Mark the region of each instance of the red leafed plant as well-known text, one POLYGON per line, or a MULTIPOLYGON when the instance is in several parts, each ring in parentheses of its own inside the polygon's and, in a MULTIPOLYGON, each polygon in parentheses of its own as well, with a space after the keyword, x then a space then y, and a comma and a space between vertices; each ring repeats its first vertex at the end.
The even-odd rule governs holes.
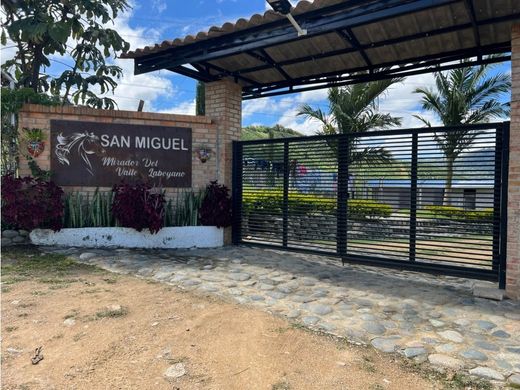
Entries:
POLYGON ((199 210, 199 219, 202 225, 208 226, 227 227, 231 225, 232 221, 232 205, 229 190, 226 186, 217 184, 217 181, 213 181, 206 187, 206 195, 199 210))
POLYGON ((149 229, 152 234, 157 232, 163 227, 164 221, 164 209, 165 199, 163 193, 151 193, 152 187, 145 183, 140 183, 128 184, 124 182, 113 187, 114 197, 112 205, 112 212, 120 226, 133 228, 140 232, 144 229, 149 229))
POLYGON ((63 224, 64 206, 64 193, 62 189, 54 183, 40 179, 30 177, 16 178, 12 175, 6 175, 2 177, 2 192, 1 196, 2 202, 1 210, 2 214, 2 224, 13 228, 22 229, 30 231, 36 228, 49 228, 55 231, 61 230, 63 224))

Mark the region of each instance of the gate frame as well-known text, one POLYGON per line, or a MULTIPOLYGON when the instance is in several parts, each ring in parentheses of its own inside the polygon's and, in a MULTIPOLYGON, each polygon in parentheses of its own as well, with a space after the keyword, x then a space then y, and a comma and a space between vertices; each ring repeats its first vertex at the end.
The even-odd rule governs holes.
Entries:
POLYGON ((506 285, 507 225, 509 156, 509 141, 510 121, 482 124, 455 126, 384 130, 356 133, 355 138, 361 137, 409 134, 412 138, 410 170, 410 192, 411 196, 410 215, 409 261, 386 259, 382 257, 362 255, 347 255, 348 169, 345 152, 340 153, 340 145, 344 143, 348 148, 348 142, 341 142, 354 135, 348 134, 324 135, 243 141, 233 141, 233 153, 232 200, 233 210, 232 241, 233 245, 242 245, 341 258, 342 264, 348 263, 408 270, 434 274, 439 274, 485 280, 497 282, 500 289, 504 289, 506 285), (494 222, 493 229, 492 253, 493 251, 492 270, 485 270, 461 266, 430 263, 415 263, 415 249, 417 226, 417 206, 418 156, 418 134, 436 131, 456 130, 466 128, 477 130, 495 129, 495 173, 493 191, 494 222), (321 251, 317 249, 295 248, 288 246, 288 228, 289 142, 321 140, 330 140, 338 139, 337 225, 336 252, 321 251), (282 226, 282 245, 250 242, 243 242, 241 229, 242 215, 243 163, 243 145, 268 144, 284 144, 284 176, 282 226))

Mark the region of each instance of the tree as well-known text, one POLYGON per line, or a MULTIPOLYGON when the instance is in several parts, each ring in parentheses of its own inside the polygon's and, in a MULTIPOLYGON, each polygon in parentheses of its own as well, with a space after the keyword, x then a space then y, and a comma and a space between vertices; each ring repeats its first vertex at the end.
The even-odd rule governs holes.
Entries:
MULTIPOLYGON (((487 122, 492 119, 507 116, 509 112, 509 103, 502 103, 498 100, 504 93, 508 93, 511 88, 511 78, 509 74, 501 73, 489 75, 493 65, 486 64, 476 67, 467 67, 455 69, 448 72, 438 72, 434 74, 436 88, 417 88, 414 92, 422 95, 421 101, 423 109, 434 113, 445 126, 452 126, 487 122)), ((451 202, 452 186, 455 162, 462 152, 472 145, 476 139, 483 131, 461 129, 449 132, 435 131, 433 137, 446 158, 446 182, 444 198, 444 204, 448 206, 451 202)), ((430 122, 421 116, 415 116, 427 126, 431 126, 430 122)))
POLYGON ((200 81, 198 81, 196 87, 196 115, 200 115, 204 116, 205 114, 205 83, 200 81))
POLYGON ((114 90, 117 85, 115 80, 122 76, 122 68, 106 63, 107 57, 128 51, 130 45, 115 30, 105 27, 121 13, 129 7, 127 0, 99 0, 95 1, 83 0, 3 0, 2 5, 6 19, 2 25, 2 44, 6 44, 8 37, 18 49, 15 56, 4 64, 3 68, 15 76, 17 87, 28 87, 37 92, 50 92, 61 97, 63 104, 73 101, 76 105, 80 102, 96 108, 114 108, 116 104, 111 98, 97 96, 93 89, 102 94, 114 90), (64 56, 68 54, 73 59, 73 65, 56 77, 43 73, 46 68, 51 66, 52 56, 59 55, 64 56), (68 46, 73 41, 74 47, 68 46))
MULTIPOLYGON (((345 87, 334 87, 328 90, 328 99, 329 111, 326 115, 321 109, 315 109, 307 104, 301 106, 298 114, 321 122, 322 128, 319 134, 352 134, 365 132, 376 129, 386 129, 401 124, 401 118, 394 117, 389 114, 383 114, 378 111, 378 99, 385 94, 390 86, 403 80, 401 77, 391 79, 350 85, 345 87)), ((360 150, 357 146, 360 141, 358 137, 348 137, 348 164, 373 164, 389 162, 391 158, 390 154, 383 147, 366 147, 360 150)), ((338 149, 333 144, 333 149, 338 149)))

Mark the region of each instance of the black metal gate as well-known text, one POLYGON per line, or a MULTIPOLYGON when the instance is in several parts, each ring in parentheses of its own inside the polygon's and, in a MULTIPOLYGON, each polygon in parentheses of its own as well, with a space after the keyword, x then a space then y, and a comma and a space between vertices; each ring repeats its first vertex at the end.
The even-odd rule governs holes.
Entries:
POLYGON ((234 244, 250 244, 336 256, 344 261, 396 267, 498 281, 502 288, 505 284, 505 267, 509 123, 497 123, 471 126, 393 130, 326 136, 319 136, 235 142, 233 184, 234 214, 233 238, 234 244))

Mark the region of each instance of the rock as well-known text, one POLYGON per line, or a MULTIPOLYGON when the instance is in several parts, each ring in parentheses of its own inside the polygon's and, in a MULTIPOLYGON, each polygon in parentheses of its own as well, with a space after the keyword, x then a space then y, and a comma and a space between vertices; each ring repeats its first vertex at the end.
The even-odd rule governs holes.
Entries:
POLYGON ((493 331, 492 336, 500 338, 510 338, 511 336, 510 334, 502 330, 498 330, 494 332, 493 331))
POLYGON ((278 291, 269 291, 265 294, 268 296, 274 299, 281 299, 285 298, 286 295, 278 291))
POLYGON ((506 318, 514 320, 520 320, 520 313, 514 312, 506 312, 504 315, 506 318))
POLYGON ((508 378, 508 382, 517 386, 520 386, 520 374, 513 374, 508 378))
POLYGON ((377 322, 365 322, 362 326, 364 330, 371 334, 377 335, 381 335, 385 333, 386 329, 383 325, 377 322))
POLYGON ((29 236, 29 232, 26 230, 20 230, 19 229, 18 234, 23 237, 27 237, 29 236))
POLYGON ((502 301, 505 295, 505 290, 502 290, 492 286, 486 285, 475 285, 473 288, 473 295, 476 297, 494 300, 501 301, 502 301))
POLYGON ((432 326, 437 327, 441 327, 445 325, 446 324, 442 321, 434 319, 430 319, 429 321, 432 326))
POLYGON ((17 237, 13 237, 12 240, 13 243, 22 243, 26 241, 26 238, 21 236, 15 236, 17 237))
POLYGON ((482 361, 486 361, 488 359, 486 355, 483 353, 477 350, 473 349, 469 349, 460 353, 461 356, 467 359, 474 360, 482 361))
POLYGON ((12 244, 12 240, 10 238, 6 238, 2 237, 1 241, 1 245, 6 245, 4 246, 10 245, 12 244))
POLYGON ((177 363, 173 365, 172 365, 165 371, 164 376, 165 378, 169 380, 178 378, 184 376, 186 373, 185 367, 183 363, 177 363))
POLYGON ((372 346, 379 350, 383 352, 388 353, 394 352, 398 345, 400 338, 399 336, 391 336, 387 337, 380 337, 376 338, 371 341, 372 346))
POLYGON ((315 301, 317 299, 307 296, 295 295, 297 296, 293 296, 292 299, 295 302, 302 303, 306 303, 315 301))
POLYGON ((404 355, 408 358, 412 358, 417 356, 427 354, 428 351, 425 348, 421 347, 409 347, 411 348, 406 348, 404 351, 404 355))
POLYGON ((76 322, 75 319, 71 318, 67 318, 69 319, 64 320, 63 324, 70 327, 75 325, 76 322))
POLYGON ((232 273, 228 275, 228 278, 237 281, 245 281, 250 279, 251 277, 251 275, 246 273, 232 273))
POLYGON ((503 375, 495 370, 487 367, 477 367, 468 371, 470 374, 475 376, 487 379, 503 381, 505 379, 503 375))
POLYGON ((439 336, 440 336, 445 339, 453 342, 460 343, 464 341, 463 337, 459 332, 451 330, 447 330, 442 332, 438 332, 439 336))
POLYGON ((196 286, 201 284, 201 281, 194 279, 189 279, 182 282, 183 285, 189 287, 196 286))
POLYGON ((320 319, 320 318, 313 316, 306 316, 302 318, 303 323, 306 325, 313 325, 317 323, 320 319))
POLYGON ((336 330, 336 326, 332 324, 326 322, 322 322, 319 324, 319 328, 326 332, 332 332, 336 330))
POLYGON ((228 294, 235 296, 241 296, 243 294, 242 290, 241 290, 237 288, 230 288, 227 290, 228 294))
POLYGON ((316 314, 321 315, 325 315, 330 313, 334 310, 329 306, 320 304, 316 304, 311 307, 311 311, 312 311, 316 314))
POLYGON ((259 295, 251 295, 250 298, 251 300, 256 301, 263 301, 266 299, 263 296, 259 295))
POLYGON ((464 364, 463 362, 459 360, 446 355, 440 354, 432 354, 428 356, 428 361, 433 365, 451 369, 455 370, 459 370, 463 368, 464 364))
POLYGON ((436 352, 447 353, 453 352, 456 348, 454 344, 443 344, 435 347, 436 352))
POLYGON ((80 260, 88 260, 92 258, 96 257, 96 254, 91 252, 83 252, 85 253, 81 253, 79 257, 80 260))
POLYGON ((22 349, 18 349, 11 347, 9 347, 6 349, 7 353, 8 353, 12 355, 16 355, 20 354, 24 352, 22 349))
POLYGON ((153 327, 155 327, 159 325, 159 322, 154 322, 150 325, 153 327))
POLYGON ((13 238, 18 236, 20 234, 17 231, 13 230, 6 230, 2 231, 2 238, 13 238))
POLYGON ((275 287, 275 286, 268 284, 260 283, 262 284, 258 284, 260 285, 258 286, 260 290, 265 291, 269 291, 274 289, 275 287))
POLYGON ((499 351, 500 348, 495 344, 484 341, 477 341, 473 344, 476 346, 482 349, 484 349, 490 351, 499 351))
POLYGON ((20 300, 14 300, 10 302, 12 303, 10 304, 14 305, 18 305, 20 302, 20 300))
POLYGON ((494 323, 489 321, 483 320, 479 320, 475 322, 475 325, 481 329, 486 330, 490 330, 496 327, 497 325, 494 323))
POLYGON ((288 318, 293 319, 299 317, 300 313, 300 311, 296 309, 292 309, 294 310, 289 311, 286 315, 288 318))
POLYGON ((106 308, 108 311, 116 313, 122 313, 123 311, 123 309, 121 305, 117 304, 113 304, 111 305, 107 305, 106 308))

